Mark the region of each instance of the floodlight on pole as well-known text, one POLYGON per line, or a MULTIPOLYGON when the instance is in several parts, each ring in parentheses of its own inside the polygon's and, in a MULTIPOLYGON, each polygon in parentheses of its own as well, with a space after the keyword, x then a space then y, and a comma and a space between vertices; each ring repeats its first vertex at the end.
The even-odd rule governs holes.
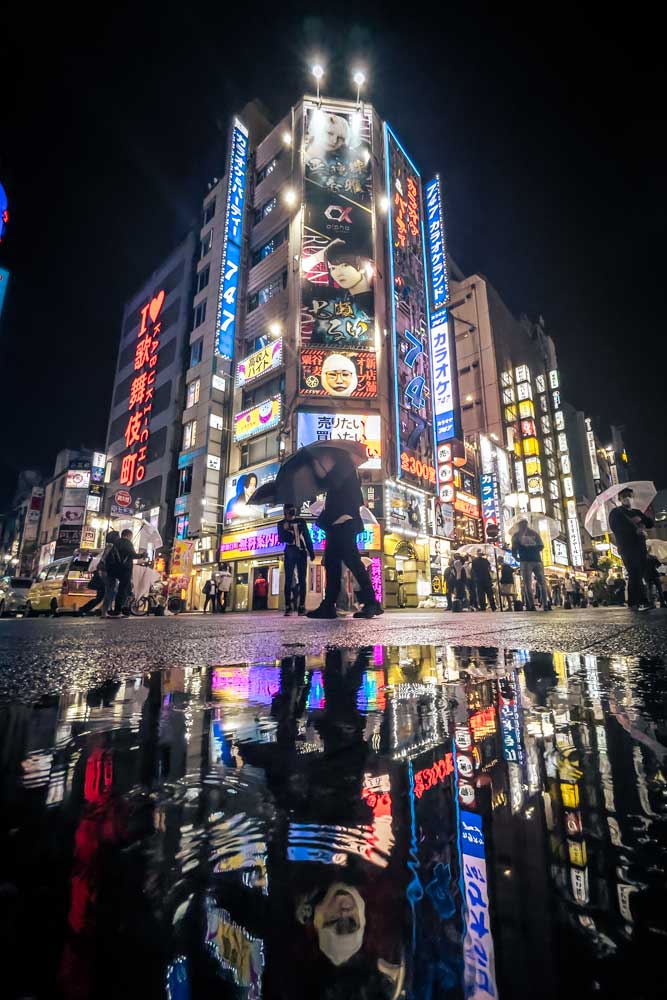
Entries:
POLYGON ((311 71, 316 80, 317 86, 317 95, 318 103, 320 100, 320 82, 324 75, 324 70, 320 63, 313 65, 311 71))
POLYGON ((361 70, 357 70, 354 75, 353 80, 357 87, 357 105, 361 104, 360 103, 360 93, 361 87, 365 84, 366 80, 365 74, 361 70))

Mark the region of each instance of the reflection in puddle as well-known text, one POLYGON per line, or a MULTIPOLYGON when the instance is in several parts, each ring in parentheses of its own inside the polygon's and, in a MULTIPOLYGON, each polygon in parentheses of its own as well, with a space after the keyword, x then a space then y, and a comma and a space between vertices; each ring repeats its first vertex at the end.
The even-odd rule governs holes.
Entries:
POLYGON ((655 996, 658 949, 665 946, 665 735, 663 666, 638 660, 455 647, 374 647, 266 662, 164 672, 0 711, 2 765, 2 928, 8 948, 2 978, 9 997, 109 997, 378 998, 617 996, 655 996), (40 961, 25 958, 38 934, 40 961))

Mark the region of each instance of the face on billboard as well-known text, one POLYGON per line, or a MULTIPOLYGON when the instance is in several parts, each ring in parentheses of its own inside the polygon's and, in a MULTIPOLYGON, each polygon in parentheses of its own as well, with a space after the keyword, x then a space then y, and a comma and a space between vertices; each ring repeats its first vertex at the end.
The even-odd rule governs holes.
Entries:
POLYGON ((255 491, 260 486, 275 479, 281 463, 273 462, 227 477, 225 485, 224 508, 224 520, 225 526, 232 526, 237 523, 250 520, 257 520, 268 515, 270 508, 265 506, 253 506, 247 503, 249 499, 255 491))
POLYGON ((351 349, 374 347, 374 276, 372 214, 372 167, 370 151, 371 125, 370 116, 355 112, 335 112, 324 109, 307 109, 305 123, 306 145, 305 157, 304 222, 302 260, 302 343, 351 349))
POLYGON ((341 353, 310 348, 301 351, 301 395, 326 396, 333 398, 371 398, 377 396, 377 378, 376 355, 372 352, 341 353))
POLYGON ((393 288, 394 349, 398 414, 399 476, 412 484, 434 492, 435 488, 433 435, 432 378, 426 302, 426 272, 422 234, 421 179, 388 128, 386 132, 387 151, 388 187, 390 194, 390 250, 392 262, 393 288))
POLYGON ((338 440, 348 440, 362 443, 367 447, 368 461, 361 465, 361 469, 380 468, 381 450, 381 419, 380 414, 321 413, 302 412, 298 413, 298 447, 300 448, 317 441, 338 440))

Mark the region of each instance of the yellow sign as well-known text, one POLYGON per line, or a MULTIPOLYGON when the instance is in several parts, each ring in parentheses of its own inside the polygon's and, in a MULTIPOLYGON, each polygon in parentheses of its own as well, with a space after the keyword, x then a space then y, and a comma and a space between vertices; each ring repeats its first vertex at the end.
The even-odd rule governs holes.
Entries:
POLYGON ((281 339, 264 347, 248 356, 239 362, 237 366, 236 379, 237 389, 244 386, 258 378, 266 372, 279 367, 282 361, 282 339, 281 339))
POLYGON ((580 800, 578 785, 569 783, 561 782, 560 787, 563 805, 568 808, 578 808, 580 800))
POLYGON ((241 441, 262 433, 275 427, 279 424, 281 416, 282 398, 279 394, 247 410, 237 413, 234 418, 234 441, 241 441))

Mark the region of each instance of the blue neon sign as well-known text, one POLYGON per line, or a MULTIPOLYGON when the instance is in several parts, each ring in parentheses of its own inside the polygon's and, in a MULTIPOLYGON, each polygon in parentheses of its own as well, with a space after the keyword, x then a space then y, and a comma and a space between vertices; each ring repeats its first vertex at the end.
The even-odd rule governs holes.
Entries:
POLYGON ((233 125, 229 164, 225 230, 221 262, 216 331, 216 353, 222 357, 232 360, 234 351, 235 332, 238 290, 240 274, 241 246, 246 187, 246 177, 249 141, 247 128, 235 117, 233 125))
POLYGON ((0 317, 2 313, 4 301, 9 279, 9 271, 3 268, 0 268, 0 317))
POLYGON ((448 283, 444 226, 444 217, 439 176, 435 176, 425 187, 425 201, 429 243, 431 310, 430 335, 433 360, 433 380, 435 432, 437 445, 455 436, 454 403, 454 387, 452 379, 452 364, 453 356, 448 319, 448 312, 445 304, 448 298, 448 283))
POLYGON ((433 313, 445 306, 448 296, 448 283, 443 212, 439 174, 437 175, 425 186, 425 196, 426 214, 429 242, 429 253, 431 269, 432 309, 433 313))

